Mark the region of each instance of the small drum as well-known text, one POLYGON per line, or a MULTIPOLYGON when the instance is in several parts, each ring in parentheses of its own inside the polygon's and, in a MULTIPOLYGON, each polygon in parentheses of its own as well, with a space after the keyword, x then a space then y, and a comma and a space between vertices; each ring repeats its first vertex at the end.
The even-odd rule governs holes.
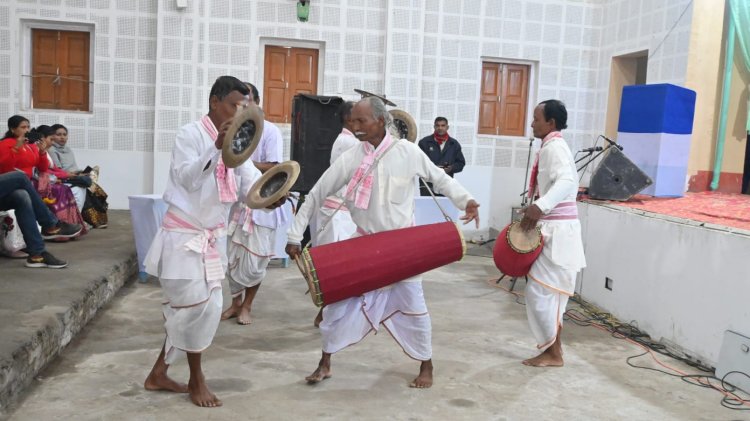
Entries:
POLYGON ((543 248, 543 239, 539 225, 533 230, 527 231, 521 230, 520 221, 515 221, 504 228, 497 238, 493 253, 494 262, 499 270, 504 274, 513 277, 517 277, 526 276, 535 260, 537 259, 543 248))
POLYGON ((308 285, 313 302, 318 307, 360 295, 462 259, 466 251, 465 241, 457 225, 452 222, 444 222, 377 233, 305 249, 296 261, 308 285))

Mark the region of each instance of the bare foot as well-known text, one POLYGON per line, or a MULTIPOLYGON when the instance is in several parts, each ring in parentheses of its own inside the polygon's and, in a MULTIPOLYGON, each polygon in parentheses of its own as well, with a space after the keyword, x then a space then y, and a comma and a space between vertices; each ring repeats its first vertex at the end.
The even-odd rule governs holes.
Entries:
POLYGON ((145 381, 144 386, 145 389, 151 391, 169 391, 179 393, 188 393, 188 387, 186 384, 177 382, 168 377, 166 373, 161 374, 157 374, 152 371, 145 381))
POLYGON ((409 384, 410 387, 417 388, 428 388, 432 386, 433 380, 433 368, 431 360, 421 362, 419 375, 409 384))
POLYGON ((321 309, 314 319, 314 327, 318 328, 323 319, 322 310, 323 312, 322 307, 321 309))
POLYGON ((188 389, 191 401, 196 405, 202 407, 218 407, 223 405, 222 401, 211 392, 203 380, 198 381, 194 381, 191 379, 188 385, 188 389))
POLYGON ((551 348, 549 348, 536 357, 525 360, 521 363, 527 366, 540 367, 561 367, 564 365, 562 355, 551 351, 551 348))
POLYGON ((310 375, 305 378, 308 384, 313 384, 318 383, 333 376, 332 375, 330 368, 321 365, 310 375))
POLYGON ((239 313, 239 306, 237 306, 231 305, 230 307, 221 314, 221 320, 227 320, 233 318, 238 317, 239 313))
POLYGON ((252 320, 250 316, 250 309, 248 308, 242 307, 239 312, 239 314, 237 317, 237 323, 241 325, 248 325, 252 323, 252 320))

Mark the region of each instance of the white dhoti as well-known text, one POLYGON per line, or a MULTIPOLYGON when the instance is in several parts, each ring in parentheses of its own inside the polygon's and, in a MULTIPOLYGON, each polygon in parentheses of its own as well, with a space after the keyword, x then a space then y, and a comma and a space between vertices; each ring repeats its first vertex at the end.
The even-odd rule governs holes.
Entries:
POLYGON ((532 266, 528 275, 530 279, 525 289, 526 307, 530 328, 540 350, 545 350, 555 342, 563 322, 563 317, 569 297, 574 294, 577 274, 580 269, 585 266, 579 221, 575 219, 569 220, 560 220, 540 221, 540 226, 544 240, 543 250, 532 266))
POLYGON ((570 294, 548 284, 543 280, 566 278, 575 282, 577 272, 566 270, 551 262, 541 253, 529 274, 530 281, 526 285, 525 293, 526 309, 531 331, 536 341, 538 350, 545 350, 555 342, 563 322, 563 317, 570 294))
POLYGON ((160 279, 164 298, 162 308, 165 319, 166 338, 165 345, 165 362, 170 365, 187 352, 201 352, 211 345, 219 324, 222 307, 222 296, 220 283, 208 283, 203 279, 191 280, 177 279, 179 280, 160 279))
POLYGON ((159 277, 163 293, 162 309, 165 320, 166 337, 165 344, 165 362, 170 365, 186 352, 203 352, 211 343, 219 324, 222 306, 221 283, 226 265, 223 254, 225 239, 225 230, 223 226, 206 229, 198 228, 196 223, 190 222, 188 217, 175 209, 170 208, 163 220, 161 229, 157 234, 145 259, 145 268, 147 273, 159 277))
POLYGON ((240 295, 245 289, 259 285, 266 276, 266 270, 273 254, 276 238, 276 229, 254 224, 252 216, 252 210, 243 203, 233 205, 229 218, 230 222, 228 230, 230 234, 229 243, 227 247, 228 261, 227 279, 232 296, 240 295))
POLYGON ((334 211, 339 207, 340 199, 333 197, 328 197, 319 211, 312 215, 310 222, 310 229, 313 245, 315 246, 327 244, 348 239, 352 237, 356 231, 357 227, 353 221, 347 208, 343 205, 334 215, 334 211), (322 224, 326 224, 324 228, 322 224))
POLYGON ((378 332, 381 323, 408 356, 416 360, 425 361, 432 358, 431 335, 431 320, 427 310, 420 277, 414 277, 365 294, 328 305, 323 308, 323 320, 320 326, 323 342, 323 351, 331 354, 359 342, 372 331, 378 332))
POLYGON ((236 227, 231 235, 228 245, 228 265, 227 278, 232 296, 240 295, 245 289, 259 285, 266 275, 268 265, 273 255, 275 236, 275 229, 253 224, 248 216, 247 220, 251 227, 247 230, 247 225, 243 224, 236 227))

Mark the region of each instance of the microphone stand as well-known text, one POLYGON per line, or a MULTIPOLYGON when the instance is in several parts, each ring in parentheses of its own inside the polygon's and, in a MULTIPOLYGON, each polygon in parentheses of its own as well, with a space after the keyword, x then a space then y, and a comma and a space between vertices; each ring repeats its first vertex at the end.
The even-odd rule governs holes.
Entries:
POLYGON ((593 156, 590 156, 594 153, 592 152, 588 152, 590 153, 577 161, 576 160, 576 164, 584 159, 589 158, 581 167, 577 168, 577 172, 581 172, 583 170, 594 161, 602 154, 606 152, 606 151, 613 146, 609 145, 608 146, 604 148, 593 156))
POLYGON ((527 162, 524 182, 523 186, 524 190, 522 194, 522 199, 521 206, 524 207, 526 206, 528 199, 528 195, 526 194, 528 191, 528 184, 529 170, 531 153, 533 145, 534 138, 530 136, 529 141, 529 145, 527 157, 527 162))

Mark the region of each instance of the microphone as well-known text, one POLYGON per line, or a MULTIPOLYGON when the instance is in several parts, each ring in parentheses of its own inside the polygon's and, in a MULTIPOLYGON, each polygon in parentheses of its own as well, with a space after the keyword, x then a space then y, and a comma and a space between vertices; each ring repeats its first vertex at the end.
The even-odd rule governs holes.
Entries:
POLYGON ((614 141, 603 135, 600 136, 607 141, 610 145, 616 147, 620 150, 622 151, 623 150, 623 146, 620 145, 614 141))
POLYGON ((585 153, 591 152, 602 151, 604 147, 598 146, 597 147, 593 147, 587 148, 580 150, 580 152, 587 152, 585 153))

